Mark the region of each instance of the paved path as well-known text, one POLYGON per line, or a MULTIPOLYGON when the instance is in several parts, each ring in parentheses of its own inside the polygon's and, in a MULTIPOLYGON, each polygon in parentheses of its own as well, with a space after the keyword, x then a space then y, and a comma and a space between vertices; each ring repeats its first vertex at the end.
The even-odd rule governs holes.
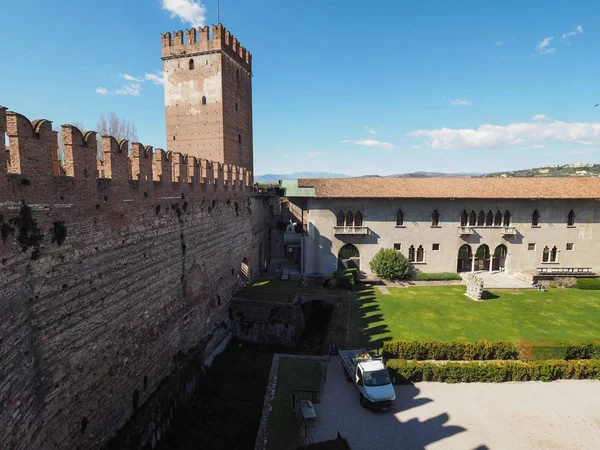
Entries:
POLYGON ((378 290, 384 295, 390 295, 390 293, 386 286, 377 286, 378 290))
POLYGON ((417 449, 463 450, 506 449, 600 449, 600 381, 572 381, 489 384, 480 383, 464 384, 422 383, 396 387, 397 403, 394 410, 380 413, 360 408, 357 388, 344 379, 339 360, 335 356, 329 365, 322 403, 317 404, 318 424, 312 431, 315 441, 333 439, 338 431, 347 439, 353 450, 388 449, 408 450, 417 449))
MULTIPOLYGON (((532 289, 531 283, 527 283, 511 276, 504 272, 495 272, 481 271, 475 273, 476 276, 484 281, 484 289, 523 289, 532 289)), ((471 273, 460 273, 463 278, 471 273)))

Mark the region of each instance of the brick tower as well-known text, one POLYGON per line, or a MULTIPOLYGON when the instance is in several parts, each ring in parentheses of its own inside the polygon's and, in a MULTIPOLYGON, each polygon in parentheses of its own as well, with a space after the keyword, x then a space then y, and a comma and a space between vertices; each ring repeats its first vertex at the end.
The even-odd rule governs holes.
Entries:
POLYGON ((162 34, 162 58, 164 65, 167 150, 227 164, 241 166, 253 171, 252 96, 252 56, 220 23, 212 26, 212 37, 207 26, 203 28, 186 30, 184 43, 184 31, 162 34))

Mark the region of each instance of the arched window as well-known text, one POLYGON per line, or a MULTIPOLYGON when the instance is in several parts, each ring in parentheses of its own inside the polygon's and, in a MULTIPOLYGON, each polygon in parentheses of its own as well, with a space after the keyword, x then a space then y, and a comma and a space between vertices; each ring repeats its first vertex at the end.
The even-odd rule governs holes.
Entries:
POLYGON ((191 59, 189 61, 189 70, 194 70, 194 61, 195 60, 191 59))
POLYGON ((402 210, 399 210, 397 214, 396 226, 403 226, 404 222, 403 214, 402 210))
POLYGON ((468 214, 465 209, 463 211, 461 214, 460 222, 461 226, 467 226, 468 222, 468 214))
POLYGON ((493 214, 491 210, 489 210, 486 217, 486 226, 492 226, 493 224, 493 214))
POLYGON ((554 246, 550 252, 550 262, 556 262, 557 260, 557 253, 558 251, 556 246, 554 246))
POLYGON ((354 224, 354 216, 352 212, 348 212, 346 215, 346 226, 353 226, 354 224))
POLYGON ((495 216, 494 222, 494 226, 501 226, 502 224, 502 213, 499 211, 498 210, 495 216))
POLYGON ((477 222, 477 226, 484 226, 485 222, 485 214, 483 211, 479 211, 481 212, 478 214, 477 222))
POLYGON ((567 221, 567 225, 570 226, 574 226, 575 222, 575 214, 573 210, 570 210, 568 214, 567 221))
POLYGON ((415 262, 415 250, 414 245, 412 245, 409 247, 408 254, 408 258, 409 262, 415 262))
POLYGON ((201 102, 202 100, 202 105, 206 105, 207 103, 206 97, 204 96, 203 95, 201 102))
POLYGON ((346 244, 339 250, 338 254, 338 258, 344 260, 352 258, 359 258, 360 256, 359 250, 354 245, 350 244, 346 244))
POLYGON ((354 225, 357 227, 361 227, 363 224, 363 219, 362 215, 360 211, 357 211, 354 218, 354 225))
POLYGON ((344 212, 340 211, 337 215, 336 219, 336 226, 344 226, 345 221, 345 217, 344 212))
POLYGON ((434 211, 432 214, 432 226, 439 226, 439 214, 436 209, 434 211))
POLYGON ((533 211, 532 218, 532 226, 539 226, 540 224, 541 217, 540 214, 537 209, 533 211))
POLYGON ((509 226, 511 222, 511 215, 509 211, 507 210, 506 209, 504 216, 504 226, 509 226))
POLYGON ((477 217, 475 212, 473 210, 470 214, 469 219, 469 226, 475 226, 477 222, 477 217))
POLYGON ((544 246, 542 257, 542 262, 549 262, 549 255, 550 253, 549 248, 547 245, 545 248, 544 246))
POLYGON ((424 250, 421 244, 419 246, 416 253, 416 262, 423 262, 424 260, 424 250))

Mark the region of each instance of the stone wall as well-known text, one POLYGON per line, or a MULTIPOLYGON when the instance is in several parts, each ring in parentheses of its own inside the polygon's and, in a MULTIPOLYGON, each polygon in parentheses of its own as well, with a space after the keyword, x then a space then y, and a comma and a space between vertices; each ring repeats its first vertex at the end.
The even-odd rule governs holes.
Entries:
MULTIPOLYGON (((126 142, 117 143, 112 137, 102 137, 104 161, 96 161, 96 136, 66 125, 61 129, 66 154, 62 168, 57 155, 57 138, 48 121, 29 122, 26 117, 0 109, 0 406, 0 448, 30 449, 49 448, 101 448, 134 413, 140 414, 153 391, 180 367, 177 356, 200 349, 207 356, 230 331, 229 304, 231 296, 241 285, 240 263, 246 258, 253 273, 257 270, 256 239, 265 239, 278 198, 252 199, 245 170, 132 144, 129 156, 126 142), (9 136, 8 159, 4 146, 6 129, 9 136)), ((264 258, 269 258, 266 240, 264 258)))

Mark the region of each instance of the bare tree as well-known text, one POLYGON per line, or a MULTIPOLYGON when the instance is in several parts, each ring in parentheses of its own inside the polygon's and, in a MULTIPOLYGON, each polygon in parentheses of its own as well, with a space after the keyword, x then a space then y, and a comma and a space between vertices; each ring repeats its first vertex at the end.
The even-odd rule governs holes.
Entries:
POLYGON ((114 112, 111 112, 106 115, 102 113, 97 123, 97 131, 100 136, 109 135, 114 137, 118 142, 125 139, 133 142, 138 140, 137 130, 135 126, 126 119, 118 117, 114 112))

